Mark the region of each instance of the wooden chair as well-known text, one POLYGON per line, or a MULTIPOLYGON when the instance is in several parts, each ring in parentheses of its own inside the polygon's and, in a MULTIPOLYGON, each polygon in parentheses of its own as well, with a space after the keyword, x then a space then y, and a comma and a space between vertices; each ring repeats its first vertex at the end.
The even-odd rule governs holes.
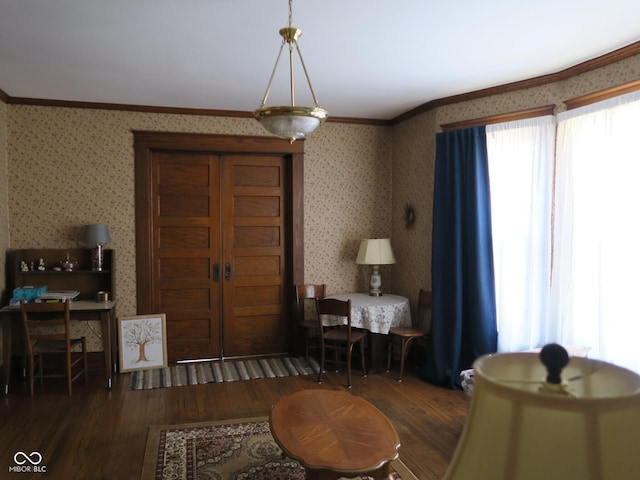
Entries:
POLYGON ((351 300, 343 301, 337 299, 327 298, 316 300, 316 306, 318 318, 318 327, 320 331, 321 345, 321 364, 317 382, 320 383, 325 366, 326 349, 333 350, 335 355, 334 360, 337 363, 343 363, 338 360, 338 353, 343 351, 346 356, 347 372, 347 385, 351 389, 351 368, 353 347, 357 342, 359 345, 363 376, 367 376, 365 361, 365 347, 366 331, 351 328, 351 300), (347 317, 347 324, 336 326, 323 326, 322 315, 329 315, 343 317, 347 317))
POLYGON ((401 356, 400 373, 398 381, 402 381, 405 359, 409 345, 415 338, 422 338, 426 339, 429 337, 431 328, 431 316, 430 311, 432 304, 432 292, 421 289, 419 292, 417 312, 413 327, 392 327, 389 331, 390 336, 388 346, 387 371, 390 372, 391 361, 394 343, 394 337, 398 337, 401 342, 401 356))
POLYGON ((311 317, 307 310, 306 300, 313 300, 315 309, 315 300, 324 298, 326 294, 326 284, 300 284, 295 286, 296 296, 296 312, 297 324, 304 334, 305 342, 305 355, 306 365, 309 365, 309 352, 311 348, 320 349, 320 333, 318 329, 318 323, 317 316, 311 317))
POLYGON ((34 392, 35 369, 36 363, 41 384, 44 377, 67 377, 68 395, 72 395, 72 382, 84 374, 84 382, 87 383, 88 371, 86 343, 85 337, 71 338, 70 325, 70 301, 51 303, 20 303, 22 320, 25 332, 26 351, 28 363, 28 378, 31 397, 34 392), (65 373, 44 373, 45 367, 42 356, 52 354, 65 357, 65 373), (81 347, 81 355, 72 360, 72 352, 77 347, 81 347), (73 369, 82 362, 82 368, 73 369))

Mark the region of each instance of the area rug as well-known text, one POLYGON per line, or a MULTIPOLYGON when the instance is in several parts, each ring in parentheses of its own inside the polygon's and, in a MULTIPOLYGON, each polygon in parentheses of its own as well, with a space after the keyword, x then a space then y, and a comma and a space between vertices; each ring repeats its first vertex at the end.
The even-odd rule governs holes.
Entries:
MULTIPOLYGON (((255 418, 175 425, 153 425, 149 428, 141 480, 302 480, 306 478, 304 469, 298 461, 285 457, 271 435, 267 416, 255 418)), ((392 463, 394 480, 418 480, 399 459, 392 463)), ((360 480, 369 480, 370 476, 356 477, 360 480)))
POLYGON ((303 356, 302 358, 286 357, 284 358, 272 358, 256 360, 240 360, 185 363, 162 368, 134 371, 131 374, 129 389, 138 390, 202 384, 217 382, 228 382, 264 378, 273 378, 300 375, 318 374, 320 368, 318 362, 310 357, 308 366, 303 356))

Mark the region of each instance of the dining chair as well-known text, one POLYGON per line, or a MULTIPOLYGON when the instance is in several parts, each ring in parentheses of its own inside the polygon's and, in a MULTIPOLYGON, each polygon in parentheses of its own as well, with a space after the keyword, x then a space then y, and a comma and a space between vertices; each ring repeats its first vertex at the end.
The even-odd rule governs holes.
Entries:
POLYGON ((401 347, 400 360, 400 372, 398 380, 401 383, 403 376, 404 366, 408 348, 410 344, 414 339, 418 338, 429 339, 431 328, 431 319, 432 291, 421 289, 419 293, 417 310, 415 318, 411 327, 392 327, 389 331, 390 336, 388 345, 387 368, 388 373, 390 369, 395 337, 399 338, 401 347))
POLYGON ((335 364, 342 363, 338 358, 338 353, 342 352, 346 355, 347 373, 347 386, 351 389, 351 369, 353 348, 356 343, 359 344, 359 354, 360 354, 363 376, 367 376, 365 361, 365 347, 366 331, 358 329, 352 328, 351 311, 351 300, 344 301, 332 298, 316 299, 316 307, 318 318, 318 327, 320 331, 321 347, 321 364, 318 376, 318 383, 322 383, 322 375, 325 370, 325 359, 327 350, 332 350, 334 353, 334 360, 335 364), (326 315, 344 317, 347 319, 346 325, 330 326, 324 326, 322 317, 326 315))
POLYGON ((21 315, 25 333, 26 350, 28 365, 28 376, 30 395, 33 396, 34 390, 35 373, 37 372, 42 384, 44 377, 67 377, 68 394, 72 396, 72 382, 83 375, 86 384, 88 379, 88 371, 86 341, 85 337, 71 338, 70 323, 70 300, 64 302, 46 303, 30 303, 20 302, 21 315), (42 355, 53 355, 64 356, 66 369, 55 374, 52 367, 48 367, 45 375, 45 363, 42 355), (79 346, 81 355, 74 359, 71 352, 79 346))
POLYGON ((326 284, 300 284, 295 286, 296 296, 296 314, 297 324, 303 333, 305 341, 305 355, 306 365, 309 365, 309 353, 310 349, 320 349, 320 334, 318 327, 317 315, 311 310, 316 308, 315 300, 324 298, 326 294, 326 284), (312 307, 307 304, 313 303, 312 307))

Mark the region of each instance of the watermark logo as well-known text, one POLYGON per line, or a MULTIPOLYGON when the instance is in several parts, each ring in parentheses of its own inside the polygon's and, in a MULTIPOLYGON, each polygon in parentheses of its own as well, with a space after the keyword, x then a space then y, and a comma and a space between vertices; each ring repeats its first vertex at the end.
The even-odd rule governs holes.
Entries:
POLYGON ((13 458, 15 465, 7 467, 10 473, 46 473, 46 465, 42 464, 43 457, 39 452, 35 451, 28 454, 22 451, 19 451, 14 454, 13 458))

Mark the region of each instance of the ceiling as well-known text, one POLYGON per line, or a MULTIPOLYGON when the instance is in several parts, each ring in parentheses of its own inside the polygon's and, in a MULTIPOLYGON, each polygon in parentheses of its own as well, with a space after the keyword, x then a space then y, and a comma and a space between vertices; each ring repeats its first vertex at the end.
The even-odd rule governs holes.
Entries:
MULTIPOLYGON (((293 25, 303 31, 299 44, 319 103, 331 116, 388 120, 432 100, 557 72, 640 40, 640 0, 539 0, 533 3, 508 0, 470 0, 444 1, 424 0, 293 0, 293 25)), ((202 109, 252 111, 260 105, 282 40, 277 31, 288 24, 288 0, 0 0, 0 89, 10 96, 40 99, 202 109)), ((288 104, 288 62, 282 58, 267 104, 288 104)), ((301 69, 296 67, 296 105, 313 104, 301 69)))

